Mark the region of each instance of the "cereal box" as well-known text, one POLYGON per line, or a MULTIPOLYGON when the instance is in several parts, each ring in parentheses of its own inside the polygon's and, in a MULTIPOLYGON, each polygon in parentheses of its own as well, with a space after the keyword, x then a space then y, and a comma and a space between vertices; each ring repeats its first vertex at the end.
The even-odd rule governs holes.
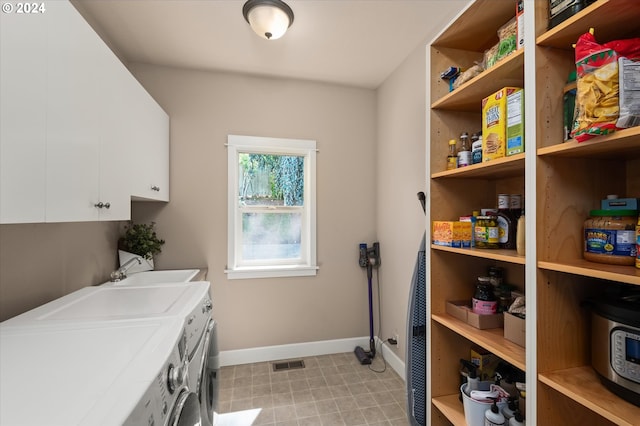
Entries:
POLYGON ((483 99, 482 104, 482 134, 483 138, 482 155, 483 162, 489 161, 504 157, 506 154, 507 130, 507 96, 516 91, 522 89, 515 87, 506 87, 483 99))
POLYGON ((525 151, 524 142, 524 91, 521 89, 513 92, 507 95, 507 120, 506 143, 506 156, 514 155, 525 151))
POLYGON ((471 222, 449 221, 433 221, 432 243, 435 245, 445 246, 449 247, 466 248, 470 247, 471 239, 471 222))

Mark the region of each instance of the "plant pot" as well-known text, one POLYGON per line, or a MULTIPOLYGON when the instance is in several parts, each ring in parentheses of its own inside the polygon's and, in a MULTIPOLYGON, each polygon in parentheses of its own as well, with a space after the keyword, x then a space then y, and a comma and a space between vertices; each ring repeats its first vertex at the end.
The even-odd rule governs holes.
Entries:
POLYGON ((132 253, 122 250, 118 250, 119 260, 119 264, 122 265, 131 259, 135 257, 142 257, 142 264, 135 262, 127 268, 127 274, 154 270, 154 264, 153 259, 146 259, 141 256, 136 255, 132 253))

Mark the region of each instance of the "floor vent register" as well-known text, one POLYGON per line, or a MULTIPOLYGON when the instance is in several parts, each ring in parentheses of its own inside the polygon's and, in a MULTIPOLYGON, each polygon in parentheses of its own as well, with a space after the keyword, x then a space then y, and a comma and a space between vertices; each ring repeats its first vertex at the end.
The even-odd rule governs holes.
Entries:
POLYGON ((298 369, 305 368, 305 365, 303 360, 295 360, 291 361, 288 361, 273 363, 273 370, 274 372, 294 369, 298 369))

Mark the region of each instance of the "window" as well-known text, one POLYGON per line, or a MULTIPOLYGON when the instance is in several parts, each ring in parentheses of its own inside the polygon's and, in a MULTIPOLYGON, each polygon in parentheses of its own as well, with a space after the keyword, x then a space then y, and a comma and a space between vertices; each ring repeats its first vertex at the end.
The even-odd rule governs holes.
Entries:
POLYGON ((228 263, 226 272, 231 279, 294 276, 316 275, 316 238, 315 179, 316 141, 228 135, 228 263))

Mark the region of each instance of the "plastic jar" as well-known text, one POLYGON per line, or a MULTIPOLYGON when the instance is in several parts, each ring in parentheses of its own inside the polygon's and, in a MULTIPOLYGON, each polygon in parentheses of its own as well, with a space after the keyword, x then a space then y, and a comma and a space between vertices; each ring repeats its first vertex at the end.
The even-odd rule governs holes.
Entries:
POLYGON ((636 248, 635 228, 638 212, 634 210, 592 210, 589 217, 584 224, 584 258, 588 261, 618 265, 634 265, 637 253, 636 248))
POLYGON ((490 215, 488 216, 478 216, 476 220, 475 230, 474 234, 475 246, 479 248, 499 248, 499 228, 497 218, 497 216, 490 215))
POLYGON ((490 277, 478 277, 475 292, 472 301, 472 311, 477 314, 484 315, 496 314, 498 304, 497 299, 493 291, 493 288, 490 277))

